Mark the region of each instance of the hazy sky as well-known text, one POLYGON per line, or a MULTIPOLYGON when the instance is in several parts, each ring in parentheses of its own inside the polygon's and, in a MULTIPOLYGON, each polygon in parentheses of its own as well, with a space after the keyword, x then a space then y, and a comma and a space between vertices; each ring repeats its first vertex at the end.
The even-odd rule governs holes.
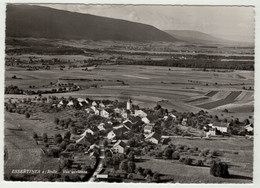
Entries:
POLYGON ((214 6, 169 6, 135 5, 94 5, 72 4, 44 4, 44 6, 81 13, 85 13, 102 16, 127 20, 152 25, 162 30, 195 30, 200 31, 219 37, 232 40, 253 42, 254 38, 254 7, 214 6))

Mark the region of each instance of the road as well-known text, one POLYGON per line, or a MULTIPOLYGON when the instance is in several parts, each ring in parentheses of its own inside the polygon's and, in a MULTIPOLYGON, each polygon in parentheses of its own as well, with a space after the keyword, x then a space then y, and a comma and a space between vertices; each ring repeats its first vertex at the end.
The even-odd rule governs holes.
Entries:
POLYGON ((104 153, 104 145, 99 145, 100 147, 100 159, 95 171, 94 172, 89 180, 89 182, 94 182, 96 178, 97 174, 99 174, 103 167, 103 163, 104 155, 105 151, 104 153))

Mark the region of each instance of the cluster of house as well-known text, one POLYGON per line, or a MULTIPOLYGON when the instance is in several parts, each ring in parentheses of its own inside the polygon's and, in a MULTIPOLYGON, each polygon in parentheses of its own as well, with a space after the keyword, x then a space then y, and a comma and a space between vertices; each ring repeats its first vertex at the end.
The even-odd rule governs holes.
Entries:
MULTIPOLYGON (((85 109, 85 113, 91 113, 102 117, 107 120, 83 131, 83 133, 79 135, 72 135, 78 145, 92 146, 95 142, 95 133, 101 131, 107 132, 105 136, 111 145, 111 150, 115 153, 124 153, 125 149, 127 146, 126 142, 127 142, 129 138, 126 135, 138 127, 142 129, 139 130, 144 134, 145 141, 150 142, 157 144, 161 141, 161 135, 153 131, 154 123, 150 122, 152 121, 144 110, 134 110, 132 107, 132 101, 129 99, 126 104, 126 108, 114 108, 112 104, 105 105, 101 102, 99 103, 95 101, 89 102, 88 100, 79 98, 77 100, 80 106, 84 106, 85 104, 89 104, 85 109)), ((67 106, 74 105, 73 99, 66 104, 67 106)), ((65 105, 62 101, 58 105, 65 105)))
MULTIPOLYGON (((227 134, 229 131, 230 127, 230 123, 226 122, 222 122, 216 121, 212 123, 210 123, 207 125, 203 127, 205 134, 206 132, 206 137, 213 136, 221 134, 227 134)), ((253 133, 254 127, 253 129, 253 124, 251 123, 247 125, 244 128, 247 133, 253 133)))

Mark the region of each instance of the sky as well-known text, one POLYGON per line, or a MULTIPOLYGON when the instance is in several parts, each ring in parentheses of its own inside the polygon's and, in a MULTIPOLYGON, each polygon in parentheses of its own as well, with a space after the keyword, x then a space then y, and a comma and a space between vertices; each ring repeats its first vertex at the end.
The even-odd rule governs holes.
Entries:
POLYGON ((169 6, 147 5, 97 5, 75 4, 41 4, 41 6, 47 6, 52 8, 64 10, 81 13, 84 13, 101 16, 126 20, 136 22, 152 25, 161 30, 194 30, 204 32, 220 38, 238 41, 249 42, 254 42, 254 7, 222 6, 169 6))

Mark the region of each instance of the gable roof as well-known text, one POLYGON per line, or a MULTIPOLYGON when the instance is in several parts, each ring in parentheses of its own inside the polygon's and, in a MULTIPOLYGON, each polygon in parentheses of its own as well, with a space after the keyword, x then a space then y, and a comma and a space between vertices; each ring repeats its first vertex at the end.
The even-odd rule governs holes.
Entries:
POLYGON ((114 144, 113 148, 117 146, 120 146, 124 148, 127 146, 122 140, 119 140, 118 142, 114 144))
POLYGON ((161 137, 158 133, 154 132, 152 133, 145 138, 147 139, 154 138, 159 141, 160 141, 161 137))

